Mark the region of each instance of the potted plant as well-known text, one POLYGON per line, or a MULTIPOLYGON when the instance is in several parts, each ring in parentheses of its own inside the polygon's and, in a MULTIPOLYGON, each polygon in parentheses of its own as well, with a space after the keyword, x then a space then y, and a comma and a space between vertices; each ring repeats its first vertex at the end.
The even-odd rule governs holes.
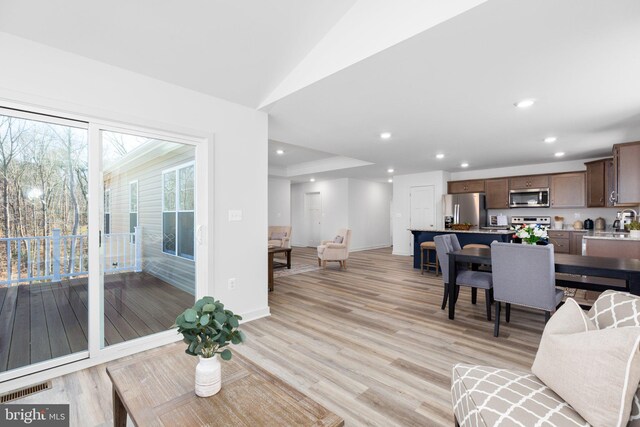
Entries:
POLYGON ((515 232, 512 238, 520 238, 523 244, 527 244, 536 245, 538 241, 548 238, 547 227, 536 224, 528 225, 525 224, 521 225, 516 225, 510 229, 515 232))
POLYGON ((206 397, 216 394, 221 389, 221 370, 220 361, 215 356, 219 354, 223 360, 229 360, 233 357, 230 349, 226 347, 230 344, 240 344, 246 340, 244 333, 238 329, 241 316, 235 315, 232 311, 224 309, 224 304, 207 295, 196 302, 193 307, 187 309, 177 317, 175 325, 183 336, 185 342, 188 346, 185 352, 190 355, 199 357, 199 362, 196 368, 195 391, 197 396, 206 397))
POLYGON ((628 224, 628 228, 630 232, 630 237, 636 238, 640 238, 640 222, 638 221, 633 221, 628 224))

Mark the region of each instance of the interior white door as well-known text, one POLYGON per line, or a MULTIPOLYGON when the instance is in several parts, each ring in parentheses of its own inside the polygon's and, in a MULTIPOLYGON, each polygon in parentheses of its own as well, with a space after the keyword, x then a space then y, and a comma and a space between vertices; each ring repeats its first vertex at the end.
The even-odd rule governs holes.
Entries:
POLYGON ((435 189, 433 185, 429 185, 425 186, 421 186, 411 187, 410 192, 410 229, 433 229, 435 225, 435 189))
POLYGON ((305 193, 305 208, 306 228, 306 232, 308 244, 311 247, 319 245, 321 240, 321 216, 322 212, 321 205, 321 192, 305 193))

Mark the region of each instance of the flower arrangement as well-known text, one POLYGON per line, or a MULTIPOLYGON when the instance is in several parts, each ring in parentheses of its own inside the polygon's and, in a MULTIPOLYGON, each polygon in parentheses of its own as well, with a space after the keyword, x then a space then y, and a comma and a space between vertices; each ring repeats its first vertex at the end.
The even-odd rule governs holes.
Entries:
POLYGON ((521 225, 516 225, 511 228, 515 233, 512 237, 522 239, 523 242, 530 244, 535 244, 542 239, 546 239, 548 236, 547 231, 547 227, 536 224, 528 225, 525 224, 521 225))

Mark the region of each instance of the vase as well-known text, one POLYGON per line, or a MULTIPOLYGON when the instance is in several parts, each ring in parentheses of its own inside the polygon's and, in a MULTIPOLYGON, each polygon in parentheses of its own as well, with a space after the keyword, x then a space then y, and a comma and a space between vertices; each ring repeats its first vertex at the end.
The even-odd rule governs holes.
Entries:
POLYGON ((221 365, 219 360, 217 357, 205 358, 199 355, 199 362, 196 367, 195 380, 195 392, 197 396, 204 397, 209 397, 219 392, 221 388, 221 365))
POLYGON ((628 237, 635 238, 640 238, 640 230, 630 230, 630 236, 628 237))
POLYGON ((521 244, 530 245, 536 245, 536 242, 530 242, 523 240, 522 239, 521 244))

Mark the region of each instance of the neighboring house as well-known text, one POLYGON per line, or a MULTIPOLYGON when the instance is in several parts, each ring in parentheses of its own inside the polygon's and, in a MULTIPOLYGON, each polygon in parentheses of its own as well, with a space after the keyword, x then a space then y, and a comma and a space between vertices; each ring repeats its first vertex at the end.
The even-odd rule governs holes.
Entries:
POLYGON ((138 147, 113 164, 106 167, 104 175, 104 192, 105 202, 104 217, 105 243, 104 247, 106 260, 116 271, 120 264, 126 264, 135 259, 136 247, 135 227, 141 227, 138 235, 141 255, 137 269, 150 274, 174 286, 195 295, 195 258, 194 231, 195 163, 193 147, 164 141, 153 140, 138 147))

